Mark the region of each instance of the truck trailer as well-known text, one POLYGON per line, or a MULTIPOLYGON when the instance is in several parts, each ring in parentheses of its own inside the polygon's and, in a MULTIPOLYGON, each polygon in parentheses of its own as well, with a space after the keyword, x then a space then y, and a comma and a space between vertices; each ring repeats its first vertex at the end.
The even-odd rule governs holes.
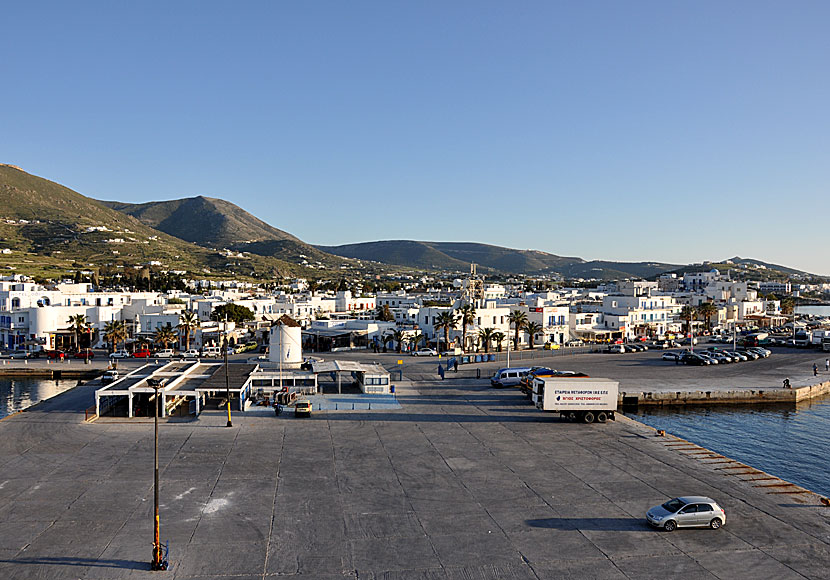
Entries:
POLYGON ((608 420, 614 420, 618 401, 619 383, 610 379, 563 377, 539 377, 534 379, 532 399, 536 406, 543 411, 556 412, 567 419, 589 423, 604 423, 608 420))

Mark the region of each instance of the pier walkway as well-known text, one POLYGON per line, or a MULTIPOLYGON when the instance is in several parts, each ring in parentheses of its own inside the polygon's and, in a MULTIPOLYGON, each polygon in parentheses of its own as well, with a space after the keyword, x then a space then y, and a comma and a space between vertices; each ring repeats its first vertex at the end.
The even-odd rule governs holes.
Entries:
POLYGON ((235 413, 230 429, 222 412, 206 411, 196 419, 166 419, 161 426, 161 531, 170 548, 171 571, 150 573, 153 502, 153 431, 151 419, 109 420, 85 424, 83 410, 93 402, 94 386, 82 386, 0 422, 0 578, 282 578, 406 580, 412 579, 667 578, 826 578, 830 563, 830 511, 817 496, 675 438, 655 436, 655 431, 625 418, 605 425, 572 424, 533 409, 516 389, 495 390, 476 380, 404 382, 396 382, 401 410, 315 412, 311 418, 235 413), (644 522, 646 509, 673 496, 690 494, 714 496, 727 511, 728 523, 720 530, 651 531, 644 522))

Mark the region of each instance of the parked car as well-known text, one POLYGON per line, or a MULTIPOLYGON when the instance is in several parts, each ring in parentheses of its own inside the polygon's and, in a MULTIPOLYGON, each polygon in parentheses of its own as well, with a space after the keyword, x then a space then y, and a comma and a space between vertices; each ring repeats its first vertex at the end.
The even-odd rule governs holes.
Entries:
POLYGON ((135 358, 148 358, 152 355, 149 349, 138 349, 133 352, 132 357, 135 358))
POLYGON ((60 350, 45 350, 45 354, 49 359, 56 360, 63 360, 67 354, 60 350))
POLYGON ((26 359, 30 358, 30 354, 25 351, 19 350, 21 351, 8 351, 0 354, 0 358, 13 359, 26 359))
POLYGON ((95 355, 91 349, 84 349, 74 352, 73 357, 77 359, 93 359, 95 355))
POLYGON ((179 355, 183 358, 198 358, 199 356, 199 351, 195 349, 189 349, 185 351, 179 355))
POLYGON ((706 365, 710 365, 713 363, 709 359, 702 357, 697 354, 689 352, 687 352, 682 355, 681 362, 687 365, 692 365, 699 366, 706 365))
POLYGON ((570 340, 565 343, 565 346, 572 347, 581 346, 583 345, 583 341, 578 339, 573 339, 575 340, 570 340))
POLYGON ((726 352, 734 357, 735 357, 740 361, 747 361, 750 359, 745 354, 735 351, 724 351, 726 352))
POLYGON ((101 383, 105 385, 114 382, 120 378, 119 372, 114 369, 110 369, 105 371, 101 378, 101 383))
POLYGON ((752 360, 756 360, 762 356, 755 352, 748 350, 744 349, 740 349, 736 351, 737 353, 743 355, 752 360))
POLYGON ((608 352, 611 353, 616 353, 620 354, 626 352, 626 347, 621 344, 615 344, 610 346, 609 345, 608 352))
POLYGON ((712 364, 718 364, 719 362, 716 358, 712 357, 709 353, 703 352, 696 352, 695 354, 698 356, 707 360, 712 364))
POLYGON ((677 362, 681 360, 682 356, 680 353, 674 352, 664 352, 661 356, 662 360, 677 362))
POLYGON ((647 511, 646 518, 649 524, 657 528, 661 528, 668 532, 674 531, 677 527, 708 527, 712 529, 718 529, 726 523, 726 515, 723 509, 711 498, 700 496, 687 496, 672 499, 660 505, 653 507, 647 511))
POLYGON ((765 358, 769 357, 772 353, 773 352, 769 350, 762 347, 748 347, 747 350, 754 352, 765 358))
POLYGON ((724 364, 733 363, 732 357, 725 354, 721 352, 712 352, 706 354, 715 359, 719 363, 724 364))
POLYGON ((124 358, 130 358, 130 353, 126 350, 122 349, 122 350, 112 352, 109 356, 111 358, 117 358, 115 359, 124 358))
POLYGON ((412 352, 412 356, 437 356, 438 354, 435 349, 427 348, 422 348, 412 352))
POLYGON ((305 416, 310 417, 312 412, 312 403, 307 400, 300 400, 295 405, 295 416, 305 416))
POLYGON ((173 358, 175 353, 172 349, 164 349, 156 352, 153 356, 157 358, 173 358))

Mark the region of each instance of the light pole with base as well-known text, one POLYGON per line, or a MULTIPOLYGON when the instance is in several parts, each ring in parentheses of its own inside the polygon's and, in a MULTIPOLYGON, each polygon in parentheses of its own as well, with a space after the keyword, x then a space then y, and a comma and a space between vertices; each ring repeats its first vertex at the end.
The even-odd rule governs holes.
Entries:
POLYGON ((224 366, 226 387, 227 407, 228 418, 226 427, 232 427, 231 412, 231 403, 229 386, 228 363, 228 348, 227 325, 227 313, 224 319, 223 345, 224 351, 224 366))
POLYGON ((154 420, 154 535, 153 552, 151 565, 151 569, 155 571, 168 569, 168 562, 163 558, 160 536, 159 495, 159 448, 158 443, 159 439, 158 432, 159 400, 160 402, 159 388, 163 386, 166 381, 157 379, 148 379, 147 382, 154 390, 154 401, 155 405, 154 420))

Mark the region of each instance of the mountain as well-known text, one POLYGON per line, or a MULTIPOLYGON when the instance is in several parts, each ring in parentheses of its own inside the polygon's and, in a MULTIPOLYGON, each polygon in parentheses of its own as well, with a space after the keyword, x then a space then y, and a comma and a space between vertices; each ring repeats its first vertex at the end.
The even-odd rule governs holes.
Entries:
POLYGON ((681 267, 677 265, 648 262, 629 263, 601 261, 586 261, 577 257, 564 257, 535 250, 519 250, 479 243, 463 242, 429 242, 405 240, 370 242, 337 246, 316 246, 321 250, 341 256, 411 267, 450 270, 468 272, 471 263, 476 263, 481 271, 508 274, 559 274, 568 278, 585 278, 614 279, 632 277, 646 278, 681 267))
POLYGON ((0 235, 3 244, 11 253, 2 255, 5 268, 52 277, 59 276, 72 269, 103 267, 128 269, 158 261, 164 269, 189 271, 198 274, 251 275, 287 275, 299 269, 286 261, 234 255, 210 250, 152 228, 135 218, 54 182, 30 174, 15 166, 0 164, 0 235))
POLYGON ((327 254, 289 234, 266 223, 234 204, 221 199, 199 196, 191 198, 135 204, 102 200, 103 205, 136 218, 144 224, 181 239, 209 248, 221 249, 225 248, 299 263, 303 261, 316 261, 330 265, 340 264, 344 261, 327 254))

